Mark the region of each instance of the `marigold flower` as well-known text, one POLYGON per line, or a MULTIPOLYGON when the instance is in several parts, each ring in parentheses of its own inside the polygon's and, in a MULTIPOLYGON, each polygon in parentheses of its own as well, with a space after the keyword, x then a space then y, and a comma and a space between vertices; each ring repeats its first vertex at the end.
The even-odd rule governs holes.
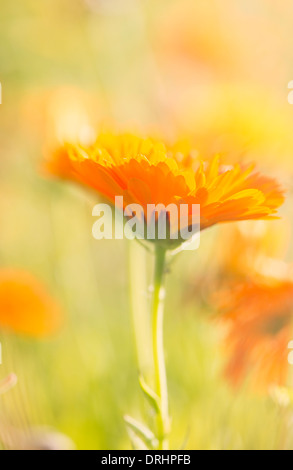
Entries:
POLYGON ((201 231, 218 223, 251 219, 262 219, 271 218, 283 201, 283 193, 275 180, 265 177, 254 171, 253 166, 235 166, 225 167, 220 164, 218 156, 208 163, 196 159, 193 165, 186 165, 186 157, 179 161, 177 153, 167 150, 164 144, 148 139, 143 139, 127 134, 120 135, 102 134, 97 139, 94 145, 88 146, 66 144, 54 154, 49 163, 50 171, 60 176, 74 180, 92 188, 114 204, 115 196, 123 196, 125 205, 136 203, 141 205, 145 211, 148 204, 189 204, 189 215, 193 204, 201 204, 201 231))
POLYGON ((226 326, 225 348, 229 358, 226 374, 230 381, 236 385, 242 382, 246 375, 252 374, 252 381, 257 389, 267 389, 272 384, 285 385, 288 377, 288 344, 292 336, 293 284, 292 280, 281 280, 270 278, 259 278, 259 280, 249 281, 235 286, 222 292, 218 299, 218 303, 222 312, 221 323, 226 326))
POLYGON ((48 294, 40 282, 27 272, 5 269, 0 269, 0 329, 6 329, 14 332, 28 335, 34 337, 41 337, 52 334, 60 327, 61 321, 61 313, 59 308, 52 298, 48 294))

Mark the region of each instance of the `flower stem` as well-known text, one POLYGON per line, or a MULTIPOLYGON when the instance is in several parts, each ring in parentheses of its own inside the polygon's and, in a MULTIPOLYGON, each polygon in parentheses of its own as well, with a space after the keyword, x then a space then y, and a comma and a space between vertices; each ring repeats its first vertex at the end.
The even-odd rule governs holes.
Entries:
POLYGON ((129 242, 129 270, 131 307, 137 359, 139 374, 142 374, 148 381, 152 368, 152 366, 149 352, 151 343, 151 334, 149 322, 149 315, 146 292, 147 288, 146 263, 147 263, 146 254, 146 250, 137 243, 129 242))
POLYGON ((163 321, 164 299, 165 294, 163 284, 165 266, 166 250, 157 246, 155 252, 155 264, 154 285, 152 315, 152 329, 153 353, 155 380, 156 393, 159 397, 160 403, 159 411, 157 416, 158 448, 160 450, 168 450, 168 444, 167 435, 169 431, 168 399, 168 395, 166 374, 163 341, 163 321))

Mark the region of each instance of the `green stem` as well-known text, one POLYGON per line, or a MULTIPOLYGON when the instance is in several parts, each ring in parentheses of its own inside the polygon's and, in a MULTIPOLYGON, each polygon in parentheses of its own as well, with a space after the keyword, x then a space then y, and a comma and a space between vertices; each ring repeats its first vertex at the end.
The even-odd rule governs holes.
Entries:
POLYGON ((146 262, 146 249, 137 243, 132 241, 129 244, 129 270, 131 307, 137 359, 137 363, 140 375, 141 374, 148 380, 152 368, 149 350, 151 342, 151 333, 149 323, 149 316, 146 293, 147 289, 146 262))
POLYGON ((168 446, 167 435, 169 431, 168 398, 167 384, 163 342, 163 321, 164 299, 165 291, 164 293, 163 282, 165 267, 166 250, 160 247, 156 247, 155 256, 155 264, 154 287, 152 313, 152 328, 153 350, 156 394, 158 395, 160 402, 160 407, 157 418, 158 443, 159 441, 158 450, 167 450, 168 446))

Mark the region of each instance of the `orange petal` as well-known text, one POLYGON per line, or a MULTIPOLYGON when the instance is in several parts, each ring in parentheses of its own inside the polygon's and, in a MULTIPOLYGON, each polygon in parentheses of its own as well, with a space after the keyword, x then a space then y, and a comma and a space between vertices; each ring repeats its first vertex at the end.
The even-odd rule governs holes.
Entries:
POLYGON ((42 337, 56 332, 61 325, 62 319, 60 309, 46 291, 41 283, 28 273, 23 271, 19 271, 4 269, 0 270, 0 328, 8 329, 14 332, 24 334, 35 337, 42 337))

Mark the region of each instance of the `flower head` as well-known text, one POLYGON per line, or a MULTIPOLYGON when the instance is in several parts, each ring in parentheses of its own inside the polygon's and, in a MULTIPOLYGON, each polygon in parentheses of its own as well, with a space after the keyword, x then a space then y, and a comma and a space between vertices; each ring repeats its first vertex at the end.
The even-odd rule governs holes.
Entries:
POLYGON ((41 283, 28 273, 23 271, 18 271, 7 269, 0 269, 0 330, 5 329, 34 337, 41 337, 52 334, 60 327, 61 321, 61 313, 59 308, 43 287, 41 283))
POLYGON ((229 358, 226 373, 230 381, 236 385, 243 381, 246 376, 250 375, 256 388, 267 390, 271 384, 285 385, 288 375, 288 344, 293 335, 291 330, 293 306, 293 282, 289 280, 280 280, 269 278, 263 278, 256 281, 245 282, 223 292, 219 300, 219 305, 222 312, 221 322, 226 326, 227 333, 225 341, 225 345, 229 358))
POLYGON ((241 383, 247 376, 256 389, 267 389, 272 384, 285 385, 288 373, 288 344, 290 339, 293 308, 293 284, 292 279, 293 267, 282 259, 286 254, 290 232, 285 219, 282 223, 270 224, 261 221, 235 225, 227 244, 230 248, 224 252, 224 257, 221 262, 220 274, 218 278, 216 293, 212 295, 212 300, 220 313, 218 320, 221 325, 225 327, 226 334, 223 342, 227 356, 226 376, 235 385, 241 383))
POLYGON ((241 166, 225 167, 220 164, 218 156, 208 163, 195 158, 190 165, 190 154, 178 159, 178 152, 167 150, 164 144, 150 139, 144 139, 128 134, 119 135, 101 134, 93 145, 89 146, 66 144, 54 154, 49 163, 50 171, 60 176, 74 180, 91 188, 113 203, 116 196, 123 196, 125 205, 136 203, 142 205, 146 215, 147 204, 175 204, 179 206, 184 203, 188 205, 188 213, 191 217, 192 204, 200 204, 200 222, 202 230, 219 223, 252 219, 265 219, 273 216, 283 201, 283 194, 278 184, 273 179, 265 177, 254 171, 252 166, 241 166))

